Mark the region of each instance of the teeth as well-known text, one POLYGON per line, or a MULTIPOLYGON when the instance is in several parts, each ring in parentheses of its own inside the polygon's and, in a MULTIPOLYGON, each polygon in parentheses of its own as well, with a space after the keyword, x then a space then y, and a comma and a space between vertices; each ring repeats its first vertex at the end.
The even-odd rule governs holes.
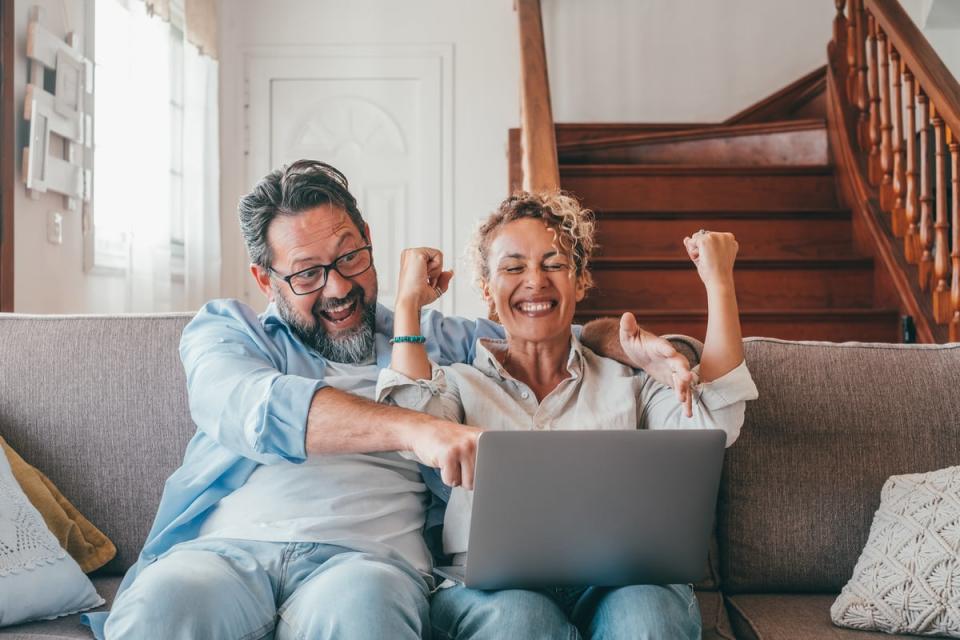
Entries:
POLYGON ((549 310, 553 305, 549 302, 538 303, 524 302, 525 303, 520 303, 519 308, 524 312, 537 312, 549 310))
POLYGON ((352 302, 336 307, 325 310, 329 313, 338 313, 344 311, 352 306, 352 302))

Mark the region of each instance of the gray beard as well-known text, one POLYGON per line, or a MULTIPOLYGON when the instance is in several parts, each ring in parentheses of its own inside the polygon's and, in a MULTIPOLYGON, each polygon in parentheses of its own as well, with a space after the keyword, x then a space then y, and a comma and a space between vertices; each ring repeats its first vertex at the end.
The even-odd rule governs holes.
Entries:
MULTIPOLYGON (((364 300, 363 290, 358 287, 346 299, 357 297, 357 304, 361 306, 361 321, 358 326, 331 334, 324 331, 320 317, 320 312, 323 308, 323 298, 319 299, 312 310, 313 321, 312 326, 308 325, 287 302, 286 297, 275 288, 275 299, 279 313, 303 343, 314 350, 325 359, 340 363, 353 364, 360 364, 372 356, 375 342, 376 301, 367 304, 364 300)), ((337 300, 326 304, 331 307, 339 305, 343 301, 337 300)))

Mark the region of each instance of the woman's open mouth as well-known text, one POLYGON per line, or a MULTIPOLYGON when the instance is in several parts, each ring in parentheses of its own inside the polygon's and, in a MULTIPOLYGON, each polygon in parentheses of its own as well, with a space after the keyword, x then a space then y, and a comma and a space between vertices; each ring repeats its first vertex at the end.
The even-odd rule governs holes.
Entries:
POLYGON ((525 301, 515 304, 514 308, 523 315, 533 318, 545 316, 553 312, 560 304, 555 300, 546 300, 542 301, 525 301))

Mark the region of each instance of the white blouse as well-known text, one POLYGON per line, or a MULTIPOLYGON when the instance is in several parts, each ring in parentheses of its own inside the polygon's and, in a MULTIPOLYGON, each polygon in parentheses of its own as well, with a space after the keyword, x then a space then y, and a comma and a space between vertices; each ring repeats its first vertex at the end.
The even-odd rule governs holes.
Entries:
MULTIPOLYGON (((503 349, 507 342, 500 340, 478 340, 473 363, 440 367, 432 365, 432 380, 413 380, 391 369, 381 369, 376 393, 378 401, 426 412, 440 418, 489 430, 678 429, 720 429, 726 432, 726 443, 728 447, 737 439, 744 418, 745 401, 758 398, 757 389, 744 362, 717 380, 693 385, 693 417, 687 418, 674 390, 656 381, 644 372, 600 356, 585 347, 572 335, 567 367, 570 377, 563 381, 539 403, 530 387, 508 374, 491 350, 503 349)), ((473 493, 458 487, 452 490, 444 519, 443 542, 445 554, 454 554, 456 563, 463 564, 467 547, 473 493)), ((698 374, 699 365, 692 370, 698 374)))

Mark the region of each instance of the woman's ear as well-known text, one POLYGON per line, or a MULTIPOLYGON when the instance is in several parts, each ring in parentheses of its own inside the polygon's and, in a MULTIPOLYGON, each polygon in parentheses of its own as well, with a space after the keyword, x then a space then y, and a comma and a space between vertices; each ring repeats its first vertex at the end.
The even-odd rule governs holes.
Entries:
POLYGON ((586 294, 587 289, 586 282, 586 276, 582 274, 576 277, 575 294, 575 300, 580 303, 584 298, 586 294))
POLYGON ((499 322, 499 317, 496 311, 496 306, 490 290, 489 282, 485 280, 481 280, 480 285, 482 298, 487 303, 488 309, 488 319, 495 322, 499 322))

